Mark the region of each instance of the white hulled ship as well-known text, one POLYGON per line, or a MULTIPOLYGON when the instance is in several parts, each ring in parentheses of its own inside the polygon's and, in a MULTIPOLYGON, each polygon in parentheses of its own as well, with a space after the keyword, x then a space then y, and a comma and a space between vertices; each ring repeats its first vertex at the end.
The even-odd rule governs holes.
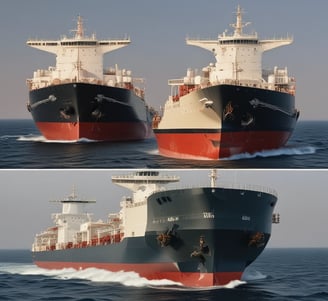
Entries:
POLYGON ((189 68, 186 76, 180 79, 168 80, 171 87, 171 94, 165 104, 163 114, 154 118, 153 127, 160 153, 166 156, 180 158, 217 159, 241 153, 253 153, 264 150, 278 148, 286 144, 294 129, 299 113, 295 106, 295 79, 288 76, 287 68, 280 68, 276 67, 272 70, 262 70, 262 54, 266 51, 292 43, 293 39, 289 37, 280 39, 260 40, 257 33, 247 34, 242 31, 248 23, 242 23, 242 10, 238 5, 236 23, 231 25, 234 29, 232 34, 225 32, 212 40, 187 39, 187 44, 200 47, 213 53, 216 61, 203 68, 200 74, 189 68))

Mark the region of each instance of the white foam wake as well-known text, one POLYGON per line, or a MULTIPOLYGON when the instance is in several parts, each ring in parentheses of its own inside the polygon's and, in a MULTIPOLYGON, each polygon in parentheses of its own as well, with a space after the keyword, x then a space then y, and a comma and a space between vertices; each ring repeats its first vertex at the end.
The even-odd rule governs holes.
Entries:
POLYGON ((251 281, 262 280, 267 278, 267 276, 258 271, 249 269, 250 270, 246 269, 248 270, 245 270, 242 276, 242 281, 247 281, 245 282, 251 281))
MULTIPOLYGON (((287 146, 282 148, 270 150, 266 150, 250 154, 251 153, 243 153, 230 156, 231 157, 217 159, 220 161, 230 161, 235 160, 252 159, 258 157, 266 158, 271 157, 283 156, 302 155, 315 154, 318 148, 311 146, 287 146)), ((180 154, 180 159, 193 160, 211 160, 206 157, 202 157, 186 155, 184 156, 180 154)), ((156 149, 147 151, 148 154, 161 156, 160 152, 156 149)))
POLYGON ((87 143, 98 142, 97 140, 93 140, 85 138, 83 138, 76 140, 49 140, 44 137, 45 136, 39 135, 41 136, 33 135, 27 135, 23 136, 18 136, 18 141, 30 141, 35 142, 54 143, 65 143, 69 144, 76 143, 87 143))
POLYGON ((277 149, 271 150, 267 150, 259 152, 257 152, 253 154, 246 153, 234 155, 220 160, 235 160, 250 159, 258 157, 262 157, 265 158, 270 157, 274 157, 286 155, 288 156, 295 155, 304 155, 313 154, 315 153, 317 149, 315 147, 311 146, 298 146, 300 147, 294 146, 296 147, 285 147, 277 149))
POLYGON ((224 285, 220 285, 208 287, 187 287, 179 285, 180 286, 156 286, 152 286, 153 288, 158 289, 168 290, 183 291, 208 291, 224 289, 232 289, 237 287, 247 282, 238 280, 233 280, 228 283, 229 284, 224 285))
POLYGON ((156 148, 148 150, 144 153, 146 153, 150 155, 154 155, 161 156, 158 149, 156 148))
POLYGON ((165 279, 157 280, 149 280, 140 276, 134 272, 126 272, 122 271, 116 272, 112 272, 95 268, 90 268, 82 270, 77 270, 70 268, 55 270, 42 269, 32 264, 23 264, 8 263, 4 264, 0 264, 0 274, 5 274, 34 275, 39 275, 65 281, 68 280, 86 280, 91 282, 118 283, 125 286, 140 287, 150 287, 158 289, 170 290, 189 291, 212 290, 227 288, 231 289, 236 287, 245 283, 245 281, 234 280, 225 285, 209 287, 184 287, 180 283, 165 279))
POLYGON ((41 275, 52 278, 60 280, 72 280, 76 279, 81 280, 87 280, 93 282, 98 282, 119 283, 126 286, 142 287, 157 286, 169 286, 173 285, 178 286, 182 284, 165 279, 161 280, 149 280, 145 278, 141 277, 135 272, 126 272, 122 271, 116 272, 112 272, 104 270, 94 268, 90 268, 82 270, 76 270, 71 268, 67 268, 58 270, 50 270, 39 268, 31 264, 30 265, 12 264, 7 264, 0 266, 0 273, 16 274, 23 275, 41 275))

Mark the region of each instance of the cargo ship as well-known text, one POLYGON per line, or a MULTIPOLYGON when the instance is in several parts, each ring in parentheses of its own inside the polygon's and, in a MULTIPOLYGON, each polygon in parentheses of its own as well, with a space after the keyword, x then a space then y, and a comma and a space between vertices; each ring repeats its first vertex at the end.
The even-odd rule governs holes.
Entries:
POLYGON ((185 77, 178 79, 172 79, 167 82, 171 88, 171 94, 165 104, 163 112, 154 118, 153 127, 160 154, 168 157, 192 159, 220 159, 243 153, 254 153, 265 150, 277 149, 285 145, 292 134, 299 116, 299 112, 295 107, 295 78, 289 77, 287 68, 281 68, 275 67, 271 70, 262 70, 262 56, 263 52, 292 43, 293 39, 289 37, 278 39, 259 40, 257 33, 247 34, 243 32, 244 27, 249 24, 242 21, 242 11, 239 5, 236 14, 236 23, 231 25, 234 29, 233 33, 224 32, 214 40, 191 39, 187 38, 186 43, 212 52, 216 60, 215 64, 211 63, 200 71, 188 69, 185 77))
POLYGON ((126 141, 147 139, 152 136, 152 128, 151 123, 153 116, 154 110, 146 104, 145 99, 144 79, 132 77, 132 71, 124 69, 119 69, 117 65, 103 70, 103 58, 104 54, 126 46, 130 44, 130 38, 103 40, 97 40, 95 33, 90 36, 85 36, 82 16, 78 16, 75 35, 71 37, 64 36, 59 40, 28 40, 26 45, 40 50, 56 54, 56 67, 51 66, 45 70, 38 69, 34 72, 33 77, 27 80, 29 92, 29 100, 27 104, 27 109, 31 113, 37 127, 44 137, 49 140, 65 140, 72 141, 84 138, 99 141, 126 141))
POLYGON ((217 175, 215 170, 210 172, 210 183, 204 187, 190 188, 169 188, 164 186, 180 181, 179 176, 162 174, 163 171, 139 170, 128 174, 112 176, 112 182, 133 191, 132 196, 122 198, 120 202, 120 212, 110 213, 107 221, 92 221, 91 214, 85 212, 85 206, 94 201, 80 199, 74 192, 68 197, 59 201, 62 205, 62 212, 53 214, 54 225, 37 235, 32 246, 32 257, 35 264, 41 268, 54 269, 73 268, 79 270, 89 268, 97 268, 115 272, 119 271, 134 272, 150 280, 168 279, 179 285, 194 287, 207 287, 224 285, 234 280, 240 280, 245 268, 257 258, 265 247, 271 235, 272 223, 279 222, 279 216, 272 212, 278 199, 274 189, 247 185, 225 184, 216 185, 217 175))

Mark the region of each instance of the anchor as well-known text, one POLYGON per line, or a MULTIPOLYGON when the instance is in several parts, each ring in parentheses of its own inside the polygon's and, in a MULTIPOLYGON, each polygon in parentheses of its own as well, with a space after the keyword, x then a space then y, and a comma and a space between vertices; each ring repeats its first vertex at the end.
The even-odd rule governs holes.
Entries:
POLYGON ((205 244, 205 238, 204 236, 200 236, 199 244, 199 248, 196 250, 192 252, 190 256, 193 258, 194 257, 199 259, 201 264, 204 265, 206 261, 205 256, 203 256, 209 254, 209 249, 208 245, 205 244))
POLYGON ((166 247, 173 244, 177 239, 177 230, 179 226, 176 224, 174 224, 171 228, 162 233, 161 233, 157 236, 157 240, 159 243, 161 247, 166 247))

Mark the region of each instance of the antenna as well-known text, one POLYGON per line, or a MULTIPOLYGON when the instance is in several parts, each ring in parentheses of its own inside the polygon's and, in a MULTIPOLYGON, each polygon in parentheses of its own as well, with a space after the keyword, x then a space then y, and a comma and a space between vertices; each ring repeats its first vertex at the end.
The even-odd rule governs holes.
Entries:
POLYGON ((236 23, 232 24, 229 25, 235 29, 234 34, 237 35, 242 35, 242 31, 243 27, 245 27, 250 24, 252 23, 250 22, 248 22, 243 24, 242 21, 242 14, 244 13, 241 8, 240 5, 238 5, 236 15, 236 23))
POLYGON ((75 37, 76 39, 80 39, 84 37, 83 19, 80 15, 79 15, 78 14, 77 23, 77 28, 70 31, 75 32, 75 37))
POLYGON ((209 178, 210 176, 210 186, 213 188, 217 187, 216 186, 216 181, 218 177, 217 176, 217 171, 216 169, 212 169, 209 178))

